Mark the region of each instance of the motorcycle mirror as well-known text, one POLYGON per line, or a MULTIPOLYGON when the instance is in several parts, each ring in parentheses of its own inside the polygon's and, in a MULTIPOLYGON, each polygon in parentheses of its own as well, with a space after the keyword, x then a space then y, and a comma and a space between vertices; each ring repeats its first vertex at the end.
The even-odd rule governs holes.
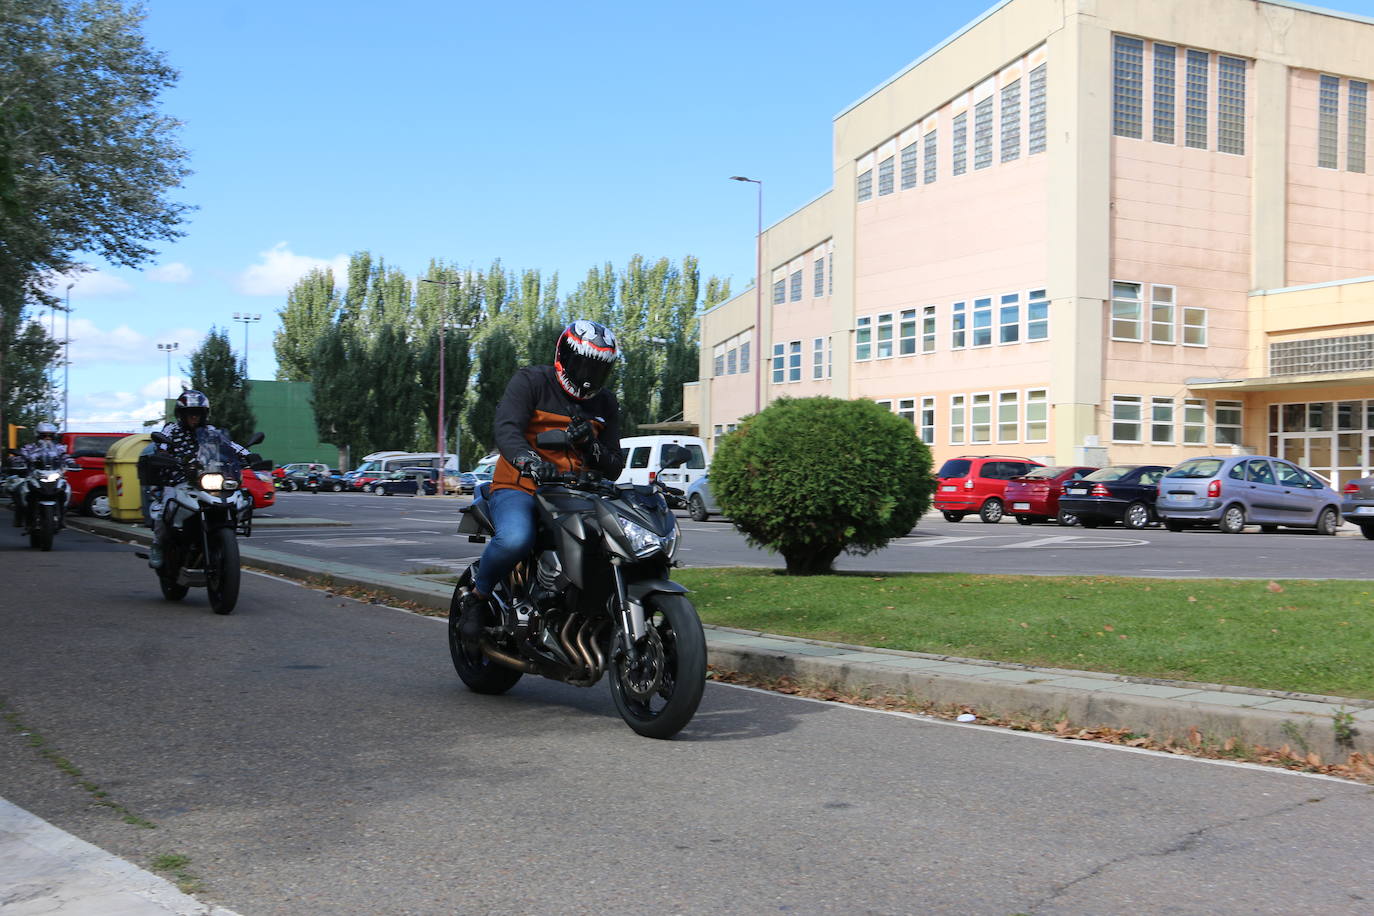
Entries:
POLYGON ((550 449, 565 449, 569 447, 569 443, 566 431, 561 429, 553 429, 539 433, 536 439, 536 445, 541 448, 550 449))
POLYGON ((679 445, 674 444, 670 444, 663 447, 661 467, 666 468, 674 468, 679 467, 686 463, 690 458, 691 454, 689 450, 679 445))
POLYGON ((265 440, 265 434, 260 431, 253 434, 245 444, 246 447, 251 447, 265 440))
POLYGON ((150 434, 153 441, 159 444, 168 445, 172 444, 171 438, 159 431, 154 431, 150 434))

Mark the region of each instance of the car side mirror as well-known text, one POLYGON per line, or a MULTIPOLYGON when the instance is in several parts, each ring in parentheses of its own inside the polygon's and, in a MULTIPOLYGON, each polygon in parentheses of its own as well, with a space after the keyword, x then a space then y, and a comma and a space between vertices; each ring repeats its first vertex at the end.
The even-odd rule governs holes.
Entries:
POLYGON ((690 451, 682 446, 674 444, 670 444, 663 447, 661 456, 663 468, 677 468, 686 463, 691 457, 690 451))
POLYGON ((551 429, 538 434, 536 438, 536 445, 541 448, 548 449, 567 449, 570 445, 566 430, 560 429, 551 429))

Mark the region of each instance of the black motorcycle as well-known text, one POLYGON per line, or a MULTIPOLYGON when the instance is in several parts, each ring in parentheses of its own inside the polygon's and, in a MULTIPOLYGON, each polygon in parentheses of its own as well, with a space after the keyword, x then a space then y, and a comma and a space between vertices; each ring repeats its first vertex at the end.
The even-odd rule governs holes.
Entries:
MULTIPOLYGON (((622 718, 638 735, 667 739, 689 724, 705 691, 706 647, 701 623, 684 587, 669 580, 669 570, 680 539, 676 519, 664 501, 662 485, 617 484, 588 471, 538 481, 535 497, 538 519, 535 551, 499 584, 485 607, 480 645, 464 643, 459 630, 461 599, 471 590, 479 560, 462 575, 455 588, 449 618, 449 643, 455 670, 466 685, 477 693, 502 694, 527 672, 581 687, 592 687, 609 670, 613 700, 622 718)), ((458 530, 477 543, 495 533, 482 499, 469 506, 458 530)), ((569 448, 564 430, 541 433, 536 442, 543 449, 569 448)), ((681 457, 669 468, 686 462, 689 453, 680 447, 681 457)))
POLYGON ((25 468, 26 472, 16 481, 13 496, 20 523, 24 527, 32 548, 47 551, 52 550, 54 536, 64 525, 65 514, 71 491, 65 475, 70 463, 64 456, 50 459, 40 459, 25 468))

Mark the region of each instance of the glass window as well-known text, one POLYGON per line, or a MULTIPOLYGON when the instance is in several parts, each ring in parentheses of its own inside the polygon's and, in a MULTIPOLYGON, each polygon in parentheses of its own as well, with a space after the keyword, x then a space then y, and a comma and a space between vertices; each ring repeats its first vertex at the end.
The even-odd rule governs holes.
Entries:
POLYGON ((1028 295, 1026 336, 1026 340, 1042 340, 1048 338, 1048 329, 1049 303, 1045 289, 1031 290, 1028 295))
POLYGON ((990 443, 991 437, 992 395, 988 393, 972 394, 970 422, 970 443, 975 444, 990 443))
POLYGON ((937 131, 932 129, 923 136, 923 184, 935 183, 937 176, 938 154, 937 131))
POLYGON ((1019 294, 1006 294, 1001 297, 999 312, 999 344, 1016 343, 1019 339, 1021 325, 1019 299, 1019 294))
POLYGON ((1151 317, 1150 338, 1153 343, 1173 344, 1175 340, 1175 321, 1174 288, 1169 286, 1151 285, 1151 317))
POLYGON ((1113 133, 1119 137, 1140 138, 1142 134, 1143 86, 1143 52, 1144 44, 1142 40, 1117 34, 1114 38, 1113 109, 1113 133))
POLYGON ((727 351, 726 366, 726 375, 733 375, 738 373, 738 349, 732 348, 727 351))
POLYGON ((1047 135, 1046 128, 1046 111, 1047 65, 1042 63, 1030 72, 1028 87, 1028 154, 1045 152, 1047 135))
POLYGON ((1119 282, 1112 282, 1113 296, 1111 308, 1111 335, 1113 339, 1138 341, 1142 339, 1141 328, 1141 297, 1142 287, 1141 283, 1119 282))
POLYGON ((992 298, 981 298, 974 301, 972 332, 972 343, 973 347, 989 346, 992 342, 992 298))
POLYGON ((916 421, 915 399, 902 399, 898 401, 896 413, 914 426, 916 421))
POLYGON ((920 439, 928 445, 934 444, 936 420, 935 411, 935 397, 922 397, 921 402, 920 425, 920 439))
POLYGON ((1246 479, 1251 482, 1267 484, 1275 484, 1274 474, 1269 461, 1261 459, 1250 459, 1246 464, 1246 479))
POLYGON ((826 269, 827 279, 827 295, 833 294, 833 279, 834 275, 833 264, 833 251, 827 253, 827 265, 826 269))
POLYGON ((1358 400, 1338 403, 1336 409, 1336 429, 1341 430, 1357 430, 1361 428, 1361 404, 1358 400))
POLYGON ((1183 318, 1183 344, 1189 346, 1207 346, 1207 309, 1187 307, 1182 310, 1183 318))
POLYGON ((1112 401, 1112 440, 1123 442, 1141 442, 1141 424, 1142 398, 1138 396, 1115 395, 1112 401))
MULTIPOLYGON (((1187 460, 1169 471, 1163 476, 1167 478, 1182 479, 1206 479, 1216 476, 1223 464, 1223 460, 1216 458, 1198 458, 1187 460)), ((1089 475, 1090 479, 1096 475, 1089 475)))
POLYGON ((1322 75, 1320 78, 1318 108, 1318 167, 1338 169, 1337 143, 1340 79, 1334 76, 1322 75))
POLYGON ((964 395, 952 395, 950 399, 949 426, 949 443, 953 445, 960 445, 965 443, 965 408, 966 400, 964 395))
POLYGON ((1199 445, 1206 445, 1206 403, 1204 399, 1188 398, 1184 400, 1183 421, 1184 444, 1199 445))
POLYGON ((826 379, 833 377, 833 338, 827 336, 826 341, 826 379))
POLYGON ((915 309, 907 309, 900 312, 899 339, 899 355, 914 355, 916 351, 917 322, 915 309))
POLYGON ((1225 401, 1217 400, 1215 404, 1214 424, 1215 428, 1215 445, 1240 445, 1242 441, 1242 428, 1243 406, 1241 401, 1225 401))
POLYGON ((1155 142, 1171 144, 1175 143, 1176 94, 1176 78, 1175 73, 1176 47, 1156 43, 1153 47, 1154 59, 1153 126, 1153 138, 1155 142))
POLYGON ((901 162, 901 189, 906 190, 917 186, 919 182, 919 142, 913 142, 901 150, 900 154, 901 162))
POLYGON ((825 363, 824 359, 825 343, 825 338, 818 337, 813 339, 813 364, 812 368, 813 372, 813 381, 825 378, 825 363))
POLYGON ((1283 486, 1306 488, 1308 483, 1300 470, 1284 462, 1275 462, 1274 465, 1278 481, 1283 486))
POLYGON ((790 301, 797 302, 802 298, 802 271, 799 269, 791 273, 790 278, 790 301))
POLYGON ((781 304, 785 301, 786 291, 785 280, 780 279, 773 283, 773 295, 772 302, 774 305, 781 304))
POLYGON ((1289 432, 1298 432, 1306 430, 1306 404, 1295 403, 1282 405, 1281 414, 1282 431, 1289 432))
POLYGON ((885 313, 877 316, 876 354, 877 358, 890 358, 893 354, 893 313, 885 313))
POLYGON ((997 437, 999 442, 1014 442, 1018 441, 1020 422, 1020 412, 1019 393, 1015 391, 1008 391, 998 393, 997 437))
POLYGON ((1025 422, 1025 442, 1042 442, 1048 440, 1048 402, 1046 389, 1032 389, 1026 391, 1025 422))
POLYGON ((644 468, 648 467, 650 453, 652 448, 648 446, 641 446, 633 449, 630 456, 629 465, 632 468, 644 468))
POLYGON ((774 345, 773 351, 772 370, 772 375, 771 379, 773 384, 782 384, 785 376, 785 359, 784 344, 780 343, 774 345))
POLYGON ((855 361, 863 361, 870 359, 872 355, 872 321, 871 317, 858 318, 856 323, 855 344, 855 361))
POLYGON ((952 141, 952 173, 956 176, 965 174, 967 166, 967 112, 963 112, 953 118, 952 127, 953 132, 952 141))
POLYGON ((1307 404, 1307 431, 1331 431, 1333 427, 1333 414, 1331 402, 1315 402, 1307 404))
POLYGON ((1217 148, 1222 153, 1245 154, 1245 124, 1246 60, 1218 55, 1217 148))
POLYGON ((1209 56, 1206 51, 1188 50, 1186 54, 1185 133, 1185 143, 1189 148, 1207 149, 1208 116, 1207 112, 1209 56))
POLYGON ((936 316, 936 306, 931 305, 923 307, 922 314, 922 330, 921 353, 933 353, 936 348, 936 316))
POLYGON ((878 172, 878 196, 886 196, 892 194, 895 189, 894 177, 895 173, 894 157, 889 156, 879 163, 878 172))
POLYGON ((871 168, 862 172, 857 176, 856 185, 856 195, 858 202, 869 201, 872 197, 873 185, 873 174, 871 168))
POLYGON ((1368 111, 1368 83, 1363 81, 1348 80, 1347 170, 1357 173, 1364 173, 1366 169, 1367 115, 1368 111))
POLYGON ((963 349, 966 345, 966 302, 954 302, 951 308, 951 349, 963 349))
POLYGON ((725 344, 718 344, 713 349, 713 375, 720 376, 725 374, 725 344))
POLYGON ((1172 398, 1164 397, 1151 397, 1151 433, 1150 442, 1157 444, 1172 444, 1174 440, 1174 403, 1172 398))
POLYGON ((801 341, 794 341, 789 343, 788 366, 788 382, 800 382, 802 375, 802 345, 801 341))
POLYGON ((989 96, 976 104, 974 111, 975 116, 974 137, 974 166, 975 170, 986 168, 992 164, 993 156, 993 97, 989 96))
POLYGON ((813 265, 813 298, 819 298, 825 295, 825 284, 824 280, 825 270, 825 263, 823 259, 817 259, 813 265))
POLYGON ((1002 162, 1012 161, 1020 157, 1020 148, 1021 81, 1018 79, 1002 88, 1000 102, 1001 131, 1000 142, 1000 158, 1002 162))

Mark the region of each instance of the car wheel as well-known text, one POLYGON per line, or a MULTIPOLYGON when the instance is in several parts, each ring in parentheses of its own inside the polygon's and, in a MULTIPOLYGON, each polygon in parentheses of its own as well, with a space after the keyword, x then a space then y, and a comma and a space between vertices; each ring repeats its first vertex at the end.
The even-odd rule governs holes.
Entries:
POLYGON ((702 522, 706 521, 710 517, 699 494, 694 493, 689 500, 688 508, 690 517, 695 521, 702 522))
POLYGON ((1148 506, 1141 502, 1134 502, 1127 507, 1123 519, 1124 527, 1137 530, 1147 527, 1151 520, 1151 514, 1148 506))
POLYGON ((1317 533, 1322 535, 1333 536, 1335 535, 1340 524, 1340 518, 1335 508, 1328 506, 1319 514, 1316 527, 1317 533))
POLYGON ((1219 528, 1222 533, 1233 534, 1242 533, 1246 525, 1244 508, 1237 504, 1231 504, 1224 509, 1219 524, 1219 528))
POLYGON ((1101 523, 1100 519, 1094 518, 1087 518, 1079 517, 1079 524, 1086 529, 1095 529, 1100 527, 1101 523))
POLYGON ((1166 519, 1163 524, 1166 529, 1171 532, 1180 532, 1184 530, 1186 526, 1182 522, 1166 519))
POLYGON ((979 511, 979 517, 984 523, 991 524, 999 523, 1004 516, 1004 506, 1000 499, 990 498, 983 505, 979 511))
POLYGON ((1065 510, 1059 509, 1056 520, 1060 526, 1069 527, 1075 526, 1079 524, 1079 520, 1077 516, 1065 510))
POLYGON ((110 517, 111 511, 107 494, 107 488, 99 487, 91 490, 88 494, 84 503, 83 509, 86 515, 102 519, 110 517))
POLYGON ((343 491, 343 485, 338 482, 334 482, 331 487, 331 491, 337 493, 343 491))
POLYGON ((1361 532, 1366 539, 1374 540, 1374 524, 1366 524, 1360 526, 1361 532))
POLYGON ((1015 518, 1018 524, 1028 526, 1032 525, 1034 521, 1033 517, 1022 515, 1016 515, 1015 518))
POLYGON ((376 495, 383 496, 387 495, 386 489, 382 485, 377 485, 372 488, 372 492, 376 495))
POLYGON ((965 513, 946 511, 942 510, 942 515, 947 522, 958 522, 962 520, 965 514, 965 513))

